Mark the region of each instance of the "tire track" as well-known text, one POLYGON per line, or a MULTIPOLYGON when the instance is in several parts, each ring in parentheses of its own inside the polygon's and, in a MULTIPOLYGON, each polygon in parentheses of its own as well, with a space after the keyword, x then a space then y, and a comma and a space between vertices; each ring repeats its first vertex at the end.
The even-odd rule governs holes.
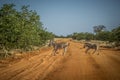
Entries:
POLYGON ((49 64, 46 65, 44 62, 39 65, 33 69, 32 69, 20 74, 10 80, 21 80, 26 79, 31 80, 35 80, 38 75, 40 74, 40 75, 46 70, 48 66, 50 66, 55 59, 52 59, 51 57, 49 64), (33 78, 33 76, 34 76, 34 77, 33 78))
MULTIPOLYGON (((25 79, 26 80, 26 79, 31 80, 39 80, 40 78, 40 80, 44 78, 51 70, 49 69, 51 69, 51 65, 53 65, 54 66, 56 62, 57 62, 62 59, 61 58, 60 56, 47 56, 43 58, 43 62, 40 64, 41 63, 37 64, 35 64, 37 65, 33 67, 28 70, 25 71, 21 73, 16 75, 16 76, 11 78, 10 80, 21 80, 25 79), (35 77, 32 77, 33 76, 35 77)), ((54 70, 53 68, 52 72, 54 70)))
POLYGON ((95 55, 90 55, 90 59, 89 59, 91 63, 91 64, 93 67, 95 74, 96 72, 97 77, 100 77, 97 79, 102 80, 107 80, 106 73, 105 71, 104 73, 104 68, 98 64, 98 63, 93 56, 95 55))
POLYGON ((100 66, 101 67, 102 67, 103 72, 104 70, 105 76, 108 78, 105 80, 119 80, 120 79, 120 75, 119 72, 120 74, 120 69, 118 68, 120 65, 120 63, 116 62, 117 58, 113 56, 115 55, 114 54, 110 54, 106 53, 100 56, 96 56, 98 57, 94 56, 94 57, 96 61, 100 66), (102 60, 101 58, 102 56, 102 60), (112 58, 111 59, 111 57, 112 57, 112 58), (115 59, 115 60, 114 61, 114 59, 115 59))
POLYGON ((34 71, 36 71, 39 67, 40 65, 44 63, 44 60, 43 60, 44 59, 49 59, 47 58, 47 54, 46 57, 42 57, 40 56, 41 57, 40 59, 38 58, 40 57, 36 58, 38 61, 37 62, 34 60, 33 59, 34 63, 31 63, 30 66, 27 66, 25 71, 21 73, 16 75, 15 78, 15 79, 14 78, 13 76, 11 80, 12 80, 16 80, 17 77, 19 77, 23 76, 28 75, 34 71), (42 58, 44 58, 42 59, 42 61, 41 60, 41 59, 42 58))
MULTIPOLYGON (((37 65, 36 62, 39 62, 41 60, 41 58, 43 58, 43 57, 41 57, 41 53, 40 56, 36 56, 36 59, 37 61, 35 61, 31 59, 30 61, 29 60, 25 60, 24 59, 17 63, 10 66, 10 67, 7 68, 7 69, 4 69, 0 72, 0 74, 2 74, 2 75, 0 75, 0 78, 1 80, 10 80, 10 78, 15 76, 19 74, 20 74, 31 68, 31 66, 34 67, 34 64, 36 64, 35 66, 37 65), (6 76, 8 76, 6 77, 6 76), (40 58, 40 59, 39 58, 40 58), (27 64, 26 63, 27 63, 27 64), (23 65, 22 65, 23 64, 23 65), (20 66, 21 65, 21 66, 20 66)), ((47 55, 48 53, 46 53, 47 55)), ((41 63, 42 63, 42 60, 41 63)), ((45 55, 45 54, 44 55, 45 55)))

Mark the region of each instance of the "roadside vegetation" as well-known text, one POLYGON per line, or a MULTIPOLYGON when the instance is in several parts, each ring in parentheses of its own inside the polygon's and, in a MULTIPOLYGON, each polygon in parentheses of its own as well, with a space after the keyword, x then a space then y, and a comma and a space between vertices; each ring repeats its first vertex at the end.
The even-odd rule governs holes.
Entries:
POLYGON ((42 22, 40 21, 40 17, 37 13, 36 11, 31 10, 27 9, 30 7, 28 6, 22 6, 20 10, 18 10, 14 7, 17 7, 13 4, 4 4, 0 9, 0 49, 1 51, 0 56, 2 56, 3 57, 9 55, 6 53, 12 49, 19 49, 25 51, 32 50, 32 47, 35 46, 41 47, 42 46, 46 44, 44 43, 48 42, 46 41, 53 38, 54 37, 53 33, 49 32, 42 26, 42 22))
POLYGON ((94 33, 83 32, 77 33, 76 32, 72 34, 67 36, 67 37, 78 40, 97 40, 106 41, 118 43, 116 44, 120 46, 120 26, 119 26, 115 28, 110 31, 106 30, 106 27, 102 25, 97 25, 99 26, 94 26, 93 29, 94 33))

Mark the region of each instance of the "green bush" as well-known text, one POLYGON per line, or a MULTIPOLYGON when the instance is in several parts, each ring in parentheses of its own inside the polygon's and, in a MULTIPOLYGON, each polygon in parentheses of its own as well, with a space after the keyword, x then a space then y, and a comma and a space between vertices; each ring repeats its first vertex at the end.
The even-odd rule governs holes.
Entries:
POLYGON ((85 33, 81 32, 82 33, 74 33, 71 35, 68 36, 74 38, 72 39, 81 40, 83 39, 88 40, 93 40, 94 38, 94 34, 86 32, 85 33))
POLYGON ((95 36, 97 40, 108 41, 110 41, 111 33, 110 31, 102 31, 98 33, 95 35, 95 36))
POLYGON ((37 11, 29 10, 28 9, 29 6, 21 6, 23 7, 19 10, 16 10, 14 7, 16 6, 13 4, 4 4, 3 7, 0 8, 0 48, 3 49, 3 48, 7 50, 19 48, 20 49, 26 50, 30 48, 32 46, 30 45, 35 46, 40 46, 46 43, 47 40, 52 38, 54 37, 53 34, 47 31, 42 27, 42 23, 40 21, 40 16, 35 12, 37 11))

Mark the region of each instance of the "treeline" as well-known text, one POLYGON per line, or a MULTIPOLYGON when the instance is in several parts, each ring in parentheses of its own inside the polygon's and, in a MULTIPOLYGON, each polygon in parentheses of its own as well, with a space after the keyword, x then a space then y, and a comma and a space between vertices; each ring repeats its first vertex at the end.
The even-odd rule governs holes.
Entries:
POLYGON ((31 46, 41 46, 45 44, 48 39, 51 39, 55 36, 50 32, 49 32, 42 26, 42 22, 40 22, 40 16, 35 12, 37 11, 29 10, 28 7, 30 6, 22 6, 20 10, 18 10, 16 9, 14 4, 4 4, 0 9, 0 49, 10 50, 11 49, 18 49, 27 50, 31 48, 31 46))
POLYGON ((72 38, 78 40, 84 40, 82 39, 87 40, 100 40, 104 41, 115 42, 119 44, 120 44, 120 26, 119 26, 115 28, 110 31, 109 31, 102 29, 106 27, 100 28, 99 27, 101 26, 96 26, 95 25, 94 30, 95 33, 82 32, 78 33, 74 33, 67 36, 67 37, 72 38))

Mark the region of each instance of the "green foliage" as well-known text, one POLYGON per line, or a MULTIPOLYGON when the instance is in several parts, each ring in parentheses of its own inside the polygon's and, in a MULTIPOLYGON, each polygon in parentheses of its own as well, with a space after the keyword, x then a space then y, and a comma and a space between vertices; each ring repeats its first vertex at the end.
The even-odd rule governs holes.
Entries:
POLYGON ((109 41, 111 36, 111 32, 107 31, 104 31, 97 33, 95 37, 96 37, 97 40, 108 41, 109 41))
POLYGON ((115 28, 111 31, 102 31, 96 34, 95 37, 98 41, 99 40, 107 41, 120 43, 120 26, 116 28, 115 28))
POLYGON ((29 10, 28 11, 28 6, 23 6, 20 11, 17 11, 14 7, 16 6, 13 4, 4 4, 3 7, 0 8, 0 47, 1 49, 5 48, 7 50, 18 48, 25 50, 29 49, 31 45, 34 46, 40 46, 46 43, 47 40, 52 38, 54 37, 53 34, 47 31, 42 27, 42 23, 40 21, 40 17, 35 11, 29 10))
POLYGON ((65 36, 61 35, 55 35, 55 38, 65 38, 65 36))
POLYGON ((100 32, 105 30, 103 29, 107 28, 103 25, 97 25, 99 26, 94 26, 93 29, 95 33, 99 33, 100 32))
MULTIPOLYGON (((102 29, 106 27, 102 26, 100 26, 97 32, 95 33, 97 34, 87 33, 89 32, 83 33, 84 32, 78 33, 76 32, 67 36, 67 37, 72 38, 78 40, 83 40, 81 39, 88 40, 94 40, 92 39, 100 40, 104 41, 115 42, 119 45, 120 45, 120 26, 116 28, 115 28, 111 31, 106 31, 102 29), (100 27, 101 27, 101 28, 100 29, 100 27)), ((95 27, 98 28, 98 27, 99 26, 95 27)), ((97 30, 97 29, 96 28, 96 30, 97 30)))
POLYGON ((118 42, 116 43, 120 43, 120 26, 118 26, 118 27, 112 30, 111 37, 112 40, 118 42))
POLYGON ((80 32, 82 33, 73 33, 72 35, 69 35, 70 38, 70 36, 74 39, 81 40, 83 39, 88 40, 94 39, 94 34, 86 32, 87 33, 80 32))
POLYGON ((54 34, 45 30, 41 30, 40 32, 39 30, 39 35, 41 38, 41 45, 44 45, 45 44, 47 40, 52 40, 54 38, 54 34))

